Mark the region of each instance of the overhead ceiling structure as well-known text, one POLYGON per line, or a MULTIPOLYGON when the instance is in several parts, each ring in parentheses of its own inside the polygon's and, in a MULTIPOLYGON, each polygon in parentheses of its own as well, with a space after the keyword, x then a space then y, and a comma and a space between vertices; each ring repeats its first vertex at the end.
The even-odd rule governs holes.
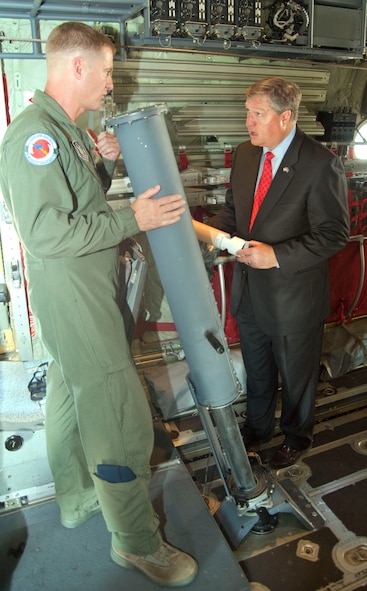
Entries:
MULTIPOLYGON (((95 23, 117 23, 120 33, 120 40, 118 44, 121 48, 118 53, 123 56, 124 38, 124 27, 126 20, 132 17, 148 7, 148 0, 34 0, 0 0, 0 19, 18 19, 27 20, 30 25, 30 33, 33 45, 31 54, 21 55, 17 53, 16 57, 40 57, 43 53, 43 40, 40 34, 40 21, 67 21, 71 20, 95 23)), ((0 44, 7 40, 6 33, 2 28, 6 26, 1 22, 0 29, 0 44)), ((0 57, 15 57, 10 53, 4 53, 0 51, 0 57)))
MULTIPOLYGON (((199 52, 185 52, 180 56, 163 50, 146 51, 142 48, 130 48, 128 55, 120 55, 123 59, 116 62, 113 75, 114 83, 114 99, 118 113, 163 102, 168 106, 173 141, 176 147, 184 146, 194 159, 197 153, 199 160, 208 147, 211 153, 221 153, 227 145, 235 146, 247 136, 244 105, 246 88, 253 82, 269 75, 284 76, 297 82, 301 88, 303 96, 299 117, 299 125, 305 132, 315 136, 322 136, 324 132, 322 125, 316 119, 316 114, 325 102, 330 73, 327 68, 318 65, 285 63, 263 60, 255 64, 237 56, 203 55, 199 52)), ((113 31, 120 30, 121 36, 119 46, 124 50, 124 32, 126 20, 149 8, 149 0, 87 0, 0 0, 0 19, 15 19, 30 21, 32 28, 28 40, 32 56, 43 57, 44 41, 51 21, 79 20, 95 25, 117 23, 113 31)), ((0 57, 30 58, 30 54, 23 55, 18 53, 2 53, 0 57)), ((6 29, 3 20, 0 26, 0 48, 3 33, 6 29)), ((7 45, 7 51, 13 51, 12 46, 7 45)))
MULTIPOLYGON (((291 59, 305 59, 328 63, 365 59, 366 23, 366 0, 310 0, 304 3, 300 2, 276 0, 208 0, 204 2, 195 0, 0 0, 0 18, 28 19, 32 30, 32 37, 38 40, 38 26, 41 20, 80 20, 93 23, 117 23, 120 35, 118 57, 124 57, 126 48, 161 47, 167 49, 227 53, 268 57, 276 55, 291 59), (133 27, 129 30, 129 24, 138 15, 143 17, 143 26, 133 27)), ((33 57, 41 50, 35 42, 33 57)), ((0 31, 0 46, 2 40, 0 31)))
POLYGON ((114 21, 119 22, 134 14, 148 5, 144 0, 139 1, 129 0, 60 0, 0 0, 0 17, 5 18, 24 18, 52 20, 71 20, 114 21))
POLYGON ((240 62, 234 58, 226 63, 205 60, 197 56, 197 60, 157 59, 128 59, 115 65, 113 77, 114 81, 114 99, 117 111, 122 112, 163 102, 168 105, 172 122, 172 132, 177 145, 184 144, 188 151, 194 151, 200 146, 207 145, 207 138, 211 136, 211 148, 222 150, 226 144, 236 145, 248 137, 245 123, 245 98, 246 88, 254 82, 270 75, 285 77, 294 81, 300 86, 302 93, 302 104, 300 109, 298 122, 302 130, 311 135, 322 136, 324 132, 323 126, 316 119, 317 112, 325 102, 330 73, 325 68, 295 68, 271 64, 263 65, 240 62))

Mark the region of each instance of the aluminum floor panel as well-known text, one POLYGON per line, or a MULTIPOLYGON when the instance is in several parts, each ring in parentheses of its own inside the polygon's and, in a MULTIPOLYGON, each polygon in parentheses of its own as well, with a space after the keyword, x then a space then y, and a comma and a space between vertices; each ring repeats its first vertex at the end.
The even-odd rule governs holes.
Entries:
MULTIPOLYGON (((0 516, 0 591, 66 591, 151 591, 161 589, 138 572, 124 569, 113 563, 109 556, 110 537, 100 513, 78 529, 69 530, 62 527, 59 520, 59 511, 55 502, 49 502, 0 516)), ((157 512, 160 516, 164 535, 168 541, 195 556, 199 564, 199 574, 193 583, 187 588, 193 591, 250 591, 250 585, 187 470, 182 464, 177 463, 153 473, 151 488, 151 497, 157 512)))
POLYGON ((306 560, 299 551, 300 545, 299 540, 294 540, 288 543, 269 550, 266 554, 266 558, 262 555, 256 556, 241 563, 249 579, 254 583, 260 584, 271 591, 317 591, 323 589, 328 585, 336 585, 342 578, 342 573, 335 565, 332 559, 332 549, 338 540, 326 527, 318 531, 306 534, 309 547, 317 547, 317 556, 312 560, 306 560))

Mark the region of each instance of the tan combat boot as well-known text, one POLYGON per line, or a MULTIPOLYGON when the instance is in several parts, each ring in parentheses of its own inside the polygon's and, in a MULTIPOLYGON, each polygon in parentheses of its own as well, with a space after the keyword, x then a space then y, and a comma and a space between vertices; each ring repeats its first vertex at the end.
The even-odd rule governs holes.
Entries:
POLYGON ((198 571, 198 566, 195 560, 191 556, 163 541, 158 550, 151 554, 143 556, 128 553, 117 550, 111 547, 111 556, 112 560, 121 566, 127 568, 140 570, 150 579, 161 586, 174 587, 184 586, 192 582, 196 576, 198 571))

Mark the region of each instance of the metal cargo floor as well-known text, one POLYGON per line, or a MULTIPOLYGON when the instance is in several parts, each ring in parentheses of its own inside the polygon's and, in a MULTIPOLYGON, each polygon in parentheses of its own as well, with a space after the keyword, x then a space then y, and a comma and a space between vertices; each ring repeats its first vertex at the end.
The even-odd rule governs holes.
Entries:
MULTIPOLYGON (((126 591, 153 591, 160 588, 138 572, 121 568, 110 560, 110 537, 101 514, 97 515, 81 527, 72 530, 66 529, 60 524, 58 507, 54 501, 46 501, 18 510, 6 512, 0 516, 0 591, 7 591, 126 591)), ((188 471, 179 458, 164 428, 158 421, 155 425, 155 446, 152 463, 151 499, 160 518, 164 537, 171 543, 193 555, 199 563, 199 574, 190 587, 190 591, 250 591, 250 587, 240 566, 214 519, 188 471)))
MULTIPOLYGON (((365 406, 341 416, 329 419, 315 426, 314 444, 301 461, 290 467, 273 473, 275 482, 286 487, 291 493, 288 509, 284 510, 284 506, 278 514, 278 524, 272 532, 260 535, 251 531, 233 550, 253 591, 367 591, 367 407, 365 406), (322 522, 313 529, 308 529, 290 509, 291 501, 302 503, 302 493, 322 516, 322 522)), ((212 459, 204 458, 191 460, 191 468, 197 480, 206 492, 214 496, 219 502, 223 500, 224 492, 217 468, 212 459)), ((259 452, 265 466, 268 462, 281 438, 276 437, 259 452)))
MULTIPOLYGON (((168 541, 195 556, 199 564, 199 576, 187 589, 200 591, 367 591, 367 367, 322 387, 322 393, 317 399, 314 445, 299 463, 273 475, 277 483, 293 485, 293 492, 302 491, 325 520, 314 529, 307 529, 292 511, 282 510, 278 515, 278 524, 272 532, 261 535, 249 531, 237 548, 219 523, 219 511, 213 518, 203 497, 219 505, 223 498, 223 485, 197 416, 189 416, 164 427, 156 412, 152 411, 155 430, 155 445, 152 463, 151 497, 161 521, 164 534, 168 541), (172 439, 180 444, 174 449, 172 439)), ((160 588, 135 571, 125 570, 113 563, 109 556, 110 537, 101 514, 76 530, 67 530, 60 525, 58 507, 54 501, 38 501, 22 509, 11 511, 12 496, 8 511, 0 513, 0 591, 116 591, 153 591, 160 588)), ((12 495, 20 482, 29 484, 30 476, 36 480, 35 465, 45 466, 42 430, 23 432, 24 444, 20 451, 1 451, 0 493, 12 495)), ((259 451, 265 466, 283 437, 277 432, 273 439, 259 451)), ((38 484, 50 482, 46 470, 40 470, 36 488, 44 489, 38 484)), ((6 437, 10 431, 3 431, 0 435, 6 437)), ((242 404, 238 408, 240 420, 242 404)))

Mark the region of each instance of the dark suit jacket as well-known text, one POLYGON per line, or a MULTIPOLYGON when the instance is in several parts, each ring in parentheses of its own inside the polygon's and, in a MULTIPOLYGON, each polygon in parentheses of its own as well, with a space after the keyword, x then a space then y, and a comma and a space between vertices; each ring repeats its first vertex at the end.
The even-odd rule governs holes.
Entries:
POLYGON ((229 188, 226 195, 226 202, 222 209, 209 223, 215 227, 248 240, 253 239, 272 245, 280 267, 263 270, 254 269, 237 262, 235 266, 231 298, 231 314, 236 315, 245 281, 247 281, 256 319, 261 329, 267 334, 282 335, 300 331, 324 320, 330 312, 329 293, 328 259, 344 247, 348 240, 350 223, 345 172, 341 160, 318 142, 305 134, 297 127, 296 134, 279 167, 250 232, 249 225, 254 193, 262 149, 246 142, 239 145, 234 156, 229 188))

